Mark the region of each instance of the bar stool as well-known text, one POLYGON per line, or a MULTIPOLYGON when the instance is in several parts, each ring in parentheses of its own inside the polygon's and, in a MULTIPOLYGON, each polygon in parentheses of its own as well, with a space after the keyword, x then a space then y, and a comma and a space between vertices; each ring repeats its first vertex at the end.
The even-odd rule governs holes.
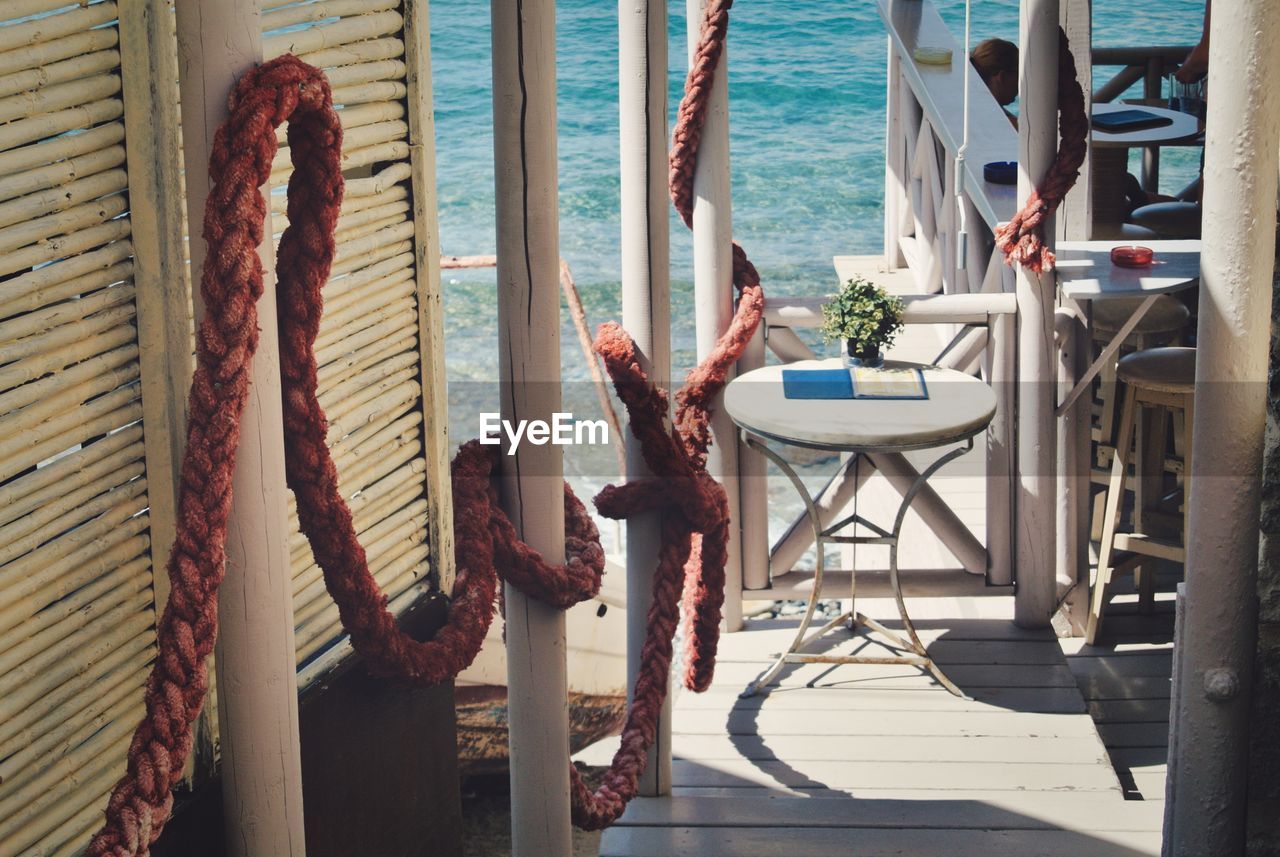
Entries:
MULTIPOLYGON (((1122 344, 1121 351, 1139 351, 1178 342, 1188 326, 1190 315, 1185 305, 1171 295, 1160 295, 1122 344)), ((1114 452, 1117 405, 1115 400, 1116 382, 1116 362, 1110 361, 1099 371, 1098 420, 1094 434, 1096 445, 1093 483, 1105 486, 1109 479, 1108 471, 1114 452)), ((1093 339, 1102 347, 1113 339, 1142 301, 1138 298, 1097 301, 1093 304, 1093 339)), ((1092 518, 1091 540, 1101 539, 1103 493, 1099 493, 1095 499, 1092 518)))
MULTIPOLYGON (((1122 349, 1139 351, 1176 342, 1189 323, 1189 312, 1185 305, 1172 296, 1160 294, 1122 345, 1122 349)), ((1096 300, 1093 305, 1093 339, 1103 344, 1111 341, 1143 299, 1096 300)), ((1116 375, 1116 363, 1104 366, 1098 374, 1101 382, 1100 397, 1102 402, 1100 443, 1110 447, 1113 441, 1115 425, 1114 395, 1116 375)))
POLYGON ((1154 598, 1154 576, 1150 560, 1163 559, 1185 564, 1185 518, 1191 486, 1191 433, 1194 403, 1195 348, 1175 347, 1156 348, 1127 355, 1118 362, 1117 376, 1126 389, 1106 497, 1097 575, 1092 596, 1086 638, 1089 645, 1096 641, 1113 576, 1147 565, 1139 579, 1140 601, 1148 606, 1154 598), (1176 539, 1157 535, 1164 489, 1166 434, 1168 418, 1172 411, 1183 451, 1183 510, 1171 529, 1181 531, 1176 539), (1132 528, 1126 532, 1119 529, 1128 465, 1137 437, 1137 477, 1132 528), (1144 431, 1138 432, 1138 408, 1148 411, 1144 431), (1117 553, 1129 554, 1117 563, 1117 553))

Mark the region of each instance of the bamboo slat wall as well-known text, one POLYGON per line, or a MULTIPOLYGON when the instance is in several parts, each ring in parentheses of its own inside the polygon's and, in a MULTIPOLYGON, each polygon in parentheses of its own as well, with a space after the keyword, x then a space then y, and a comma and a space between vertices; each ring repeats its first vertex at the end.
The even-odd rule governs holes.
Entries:
MULTIPOLYGON (((332 277, 324 292, 325 310, 317 343, 320 400, 329 419, 329 440, 371 570, 394 604, 404 604, 436 583, 439 523, 445 469, 443 421, 436 416, 434 394, 443 392, 439 373, 438 271, 421 261, 436 259, 433 149, 418 142, 429 131, 429 73, 409 75, 414 62, 427 62, 425 4, 388 0, 327 0, 295 5, 266 0, 263 7, 264 53, 267 59, 289 51, 327 72, 344 129, 343 160, 348 181, 337 232, 338 247, 332 277), (419 19, 417 40, 407 36, 419 19)), ((291 555, 294 578, 296 646, 300 665, 314 664, 299 675, 303 685, 345 648, 337 612, 304 538, 298 532, 291 498, 291 555)), ((279 234, 287 224, 283 191, 291 172, 284 128, 280 132, 281 149, 272 168, 273 229, 279 234)))
POLYGON ((164 344, 163 303, 152 295, 165 256, 182 264, 180 240, 166 243, 152 226, 166 203, 149 192, 147 176, 163 182, 165 171, 176 172, 176 104, 154 109, 147 91, 148 65, 176 70, 171 34, 144 23, 143 7, 164 4, 132 2, 127 13, 108 0, 71 5, 64 0, 13 0, 0 10, 0 119, 0 854, 48 855, 76 853, 97 823, 110 787, 123 771, 127 742, 141 712, 143 682, 154 653, 154 619, 158 592, 151 558, 172 539, 173 454, 159 447, 180 426, 181 402, 166 385, 164 344), (148 135, 129 134, 131 116, 146 116, 148 135), (144 56, 137 79, 127 78, 123 65, 144 56), (134 211, 130 199, 147 199, 146 211, 134 211), (142 162, 149 168, 130 172, 129 164, 142 162))
MULTIPOLYGON (((176 476, 192 341, 172 0, 6 0, 0 7, 0 854, 69 855, 82 849, 123 766, 126 743, 141 710, 142 686, 154 652, 154 616, 168 593, 161 565, 173 540, 176 476)), ((328 71, 344 125, 347 189, 318 347, 321 400, 330 418, 330 442, 371 568, 398 611, 430 587, 452 588, 451 516, 448 483, 426 0, 263 0, 264 49, 268 58, 290 51, 328 71)), ((298 533, 290 498, 299 685, 304 686, 350 651, 305 540, 298 533)), ((282 149, 271 175, 273 229, 282 232, 289 154, 282 149)))

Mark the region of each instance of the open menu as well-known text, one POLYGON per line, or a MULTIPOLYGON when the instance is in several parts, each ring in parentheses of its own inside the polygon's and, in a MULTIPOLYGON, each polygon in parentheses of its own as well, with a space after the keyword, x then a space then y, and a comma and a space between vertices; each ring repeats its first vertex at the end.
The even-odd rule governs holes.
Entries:
POLYGON ((928 399, 928 392, 923 373, 919 367, 887 368, 852 367, 851 371, 854 399, 928 399))

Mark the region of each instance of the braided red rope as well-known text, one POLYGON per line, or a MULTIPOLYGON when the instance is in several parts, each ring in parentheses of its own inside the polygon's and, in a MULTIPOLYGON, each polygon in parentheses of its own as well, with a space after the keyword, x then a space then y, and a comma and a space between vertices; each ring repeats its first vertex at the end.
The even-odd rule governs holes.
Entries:
MULTIPOLYGON (((288 483, 297 496, 299 520, 354 645, 374 672, 428 685, 452 678, 475 658, 492 618, 498 573, 528 594, 564 608, 596 594, 605 562, 597 531, 584 507, 566 486, 566 564, 553 566, 517 539, 512 523, 501 513, 490 477, 494 455, 474 441, 461 448, 452 466, 458 572, 447 624, 427 643, 417 641, 400 631, 366 565, 325 439, 327 421, 318 403, 313 347, 322 311, 321 288, 328 278, 343 184, 340 159, 342 131, 327 82, 320 71, 287 54, 245 74, 229 99, 230 115, 214 139, 203 234, 209 246, 200 285, 208 311, 199 331, 180 487, 177 536, 167 566, 172 591, 157 628, 158 657, 146 686, 145 713, 128 750, 128 769, 109 798, 103 826, 87 847, 90 857, 148 855, 168 817, 208 686, 206 662, 214 644, 239 427, 258 338, 256 303, 264 289, 259 256, 267 205, 258 188, 269 179, 278 126, 287 120, 294 170, 289 186, 288 221, 277 255, 282 387, 288 483)), ((595 499, 599 510, 612 518, 660 509, 663 539, 639 674, 619 751, 598 790, 591 794, 571 765, 574 822, 593 830, 615 821, 636 791, 667 689, 682 584, 688 644, 685 685, 701 691, 711 682, 723 591, 729 518, 726 494, 705 471, 711 403, 762 318, 763 296, 755 269, 735 244, 734 281, 741 295, 733 323, 677 396, 676 428, 667 430, 667 397, 642 374, 631 339, 616 325, 602 325, 597 341, 655 478, 607 488, 595 499)), ((729 2, 708 5, 698 63, 691 69, 671 159, 674 198, 689 223, 699 126, 726 30, 729 2)))
POLYGON ((1054 254, 1044 244, 1044 223, 1057 208, 1075 183, 1087 152, 1087 138, 1090 126, 1084 105, 1084 94, 1078 80, 1075 62, 1065 33, 1060 27, 1058 61, 1058 108, 1061 139, 1055 159, 1041 183, 1030 196, 1024 206, 1008 223, 1001 226, 995 232, 996 243, 1005 255, 1007 264, 1018 263, 1035 272, 1051 271, 1055 262, 1054 254))
POLYGON ((332 232, 342 188, 339 160, 341 130, 323 75, 295 59, 287 56, 246 73, 229 99, 230 116, 216 134, 209 167, 212 183, 205 210, 204 236, 209 245, 199 288, 210 311, 203 319, 197 339, 197 366, 190 391, 186 451, 182 462, 176 539, 167 566, 172 591, 157 628, 158 656, 146 685, 144 718, 135 731, 128 753, 128 770, 110 795, 104 825, 87 848, 91 857, 145 855, 163 827, 192 742, 192 725, 201 710, 207 688, 206 660, 213 649, 217 626, 217 590, 223 578, 224 551, 241 414, 248 394, 251 358, 258 340, 256 302, 263 292, 263 272, 256 248, 261 244, 266 204, 257 188, 267 180, 276 146, 274 128, 289 118, 295 168, 289 191, 311 202, 289 206, 292 223, 281 241, 281 258, 311 257, 318 271, 327 273, 333 250, 332 232))

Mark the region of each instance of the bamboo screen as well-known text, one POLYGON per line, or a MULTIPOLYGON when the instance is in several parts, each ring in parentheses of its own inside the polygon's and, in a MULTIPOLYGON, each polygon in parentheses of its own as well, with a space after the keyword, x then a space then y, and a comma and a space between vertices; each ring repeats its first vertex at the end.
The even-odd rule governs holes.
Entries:
MULTIPOLYGON (((168 592, 161 566, 170 546, 191 340, 176 82, 177 60, 171 0, 5 0, 0 5, 0 854, 70 855, 83 848, 123 767, 126 744, 141 712, 143 680, 154 656, 154 612, 168 592)), ((450 587, 452 554, 445 437, 426 4, 399 0, 328 0, 287 5, 269 0, 263 13, 265 55, 291 51, 328 70, 343 117, 348 184, 318 350, 321 400, 329 415, 331 444, 373 571, 399 610, 430 586, 450 587)), ((350 651, 310 553, 294 525, 291 541, 300 681, 303 686, 350 651)), ((273 229, 283 230, 288 154, 282 151, 272 177, 273 229)))
MULTIPOLYGON (((329 419, 329 441, 371 570, 398 612, 435 582, 431 569, 438 493, 429 483, 443 476, 444 429, 433 413, 433 392, 444 393, 431 374, 441 369, 427 317, 438 280, 430 148, 410 145, 416 134, 430 135, 428 72, 410 74, 416 57, 427 63, 425 3, 403 9, 401 0, 324 0, 297 6, 269 0, 264 5, 264 54, 269 58, 289 51, 327 72, 344 129, 343 160, 347 183, 338 226, 336 260, 324 294, 325 311, 316 345, 321 403, 329 419)), ((302 685, 346 651, 337 614, 306 541, 298 532, 291 500, 291 549, 297 651, 302 685)), ((272 178, 273 229, 279 234, 286 226, 284 189, 291 169, 283 128, 272 178)))
POLYGON ((64 855, 81 849, 99 818, 109 789, 124 770, 125 748, 141 712, 144 677, 154 654, 153 495, 172 491, 172 476, 158 451, 149 454, 142 419, 165 419, 164 408, 145 410, 141 394, 150 369, 140 350, 140 330, 152 323, 139 306, 141 250, 135 246, 127 143, 126 114, 146 107, 124 84, 120 58, 132 49, 147 51, 148 32, 142 27, 123 40, 115 3, 105 0, 69 6, 66 0, 7 0, 0 13, 0 154, 0 854, 64 855))

